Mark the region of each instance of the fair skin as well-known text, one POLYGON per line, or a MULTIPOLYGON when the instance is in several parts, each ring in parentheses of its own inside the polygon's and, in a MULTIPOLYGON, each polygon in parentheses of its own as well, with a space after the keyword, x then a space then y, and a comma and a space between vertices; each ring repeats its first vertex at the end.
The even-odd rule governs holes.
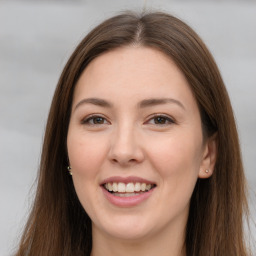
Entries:
POLYGON ((80 201, 92 221, 93 246, 91 255, 95 256, 122 255, 157 255, 180 256, 185 255, 184 244, 186 223, 188 217, 189 203, 195 185, 198 178, 207 178, 211 176, 215 161, 216 151, 215 141, 211 139, 203 139, 200 115, 198 107, 185 77, 170 58, 157 50, 140 46, 130 46, 113 50, 98 57, 91 62, 82 74, 75 88, 67 140, 68 153, 73 175, 73 182, 80 201), (109 183, 112 187, 114 181, 119 184, 118 179, 128 186, 127 182, 135 184, 138 179, 141 190, 145 179, 151 190, 138 192, 139 194, 118 191, 114 194, 106 189, 103 184, 109 183), (140 198, 135 203, 132 198, 140 198), (120 197, 126 193, 128 197, 120 197))

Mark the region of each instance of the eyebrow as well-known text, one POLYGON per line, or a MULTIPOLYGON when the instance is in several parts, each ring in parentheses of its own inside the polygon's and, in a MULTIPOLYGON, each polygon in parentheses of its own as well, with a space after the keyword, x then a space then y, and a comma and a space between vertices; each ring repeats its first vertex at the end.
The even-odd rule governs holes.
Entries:
MULTIPOLYGON (((151 107, 157 105, 165 104, 170 103, 176 104, 182 108, 185 109, 184 105, 179 101, 175 99, 169 98, 149 98, 151 99, 146 99, 139 102, 138 107, 140 108, 151 107)), ((80 105, 87 104, 92 104, 97 106, 109 108, 113 107, 113 104, 103 99, 97 98, 87 98, 82 100, 75 106, 74 110, 78 108, 80 105)))
POLYGON ((110 108, 113 106, 111 103, 103 99, 95 98, 87 98, 82 100, 75 106, 74 110, 78 108, 79 106, 85 104, 89 104, 87 103, 92 104, 98 106, 110 108))
POLYGON ((152 99, 147 99, 143 100, 139 103, 139 107, 142 108, 149 107, 157 105, 165 104, 169 103, 173 103, 176 104, 185 110, 185 108, 183 104, 179 101, 175 99, 169 98, 150 98, 152 99))

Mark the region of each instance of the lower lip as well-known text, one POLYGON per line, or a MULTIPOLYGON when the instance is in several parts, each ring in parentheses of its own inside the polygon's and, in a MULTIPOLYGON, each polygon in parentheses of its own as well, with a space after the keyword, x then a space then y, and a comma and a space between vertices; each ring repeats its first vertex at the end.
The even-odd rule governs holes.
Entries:
POLYGON ((109 193, 106 189, 102 187, 103 192, 108 201, 113 204, 120 207, 130 207, 138 205, 143 202, 150 197, 155 189, 155 188, 152 189, 146 192, 142 193, 141 194, 128 197, 122 197, 116 196, 111 193, 109 193))

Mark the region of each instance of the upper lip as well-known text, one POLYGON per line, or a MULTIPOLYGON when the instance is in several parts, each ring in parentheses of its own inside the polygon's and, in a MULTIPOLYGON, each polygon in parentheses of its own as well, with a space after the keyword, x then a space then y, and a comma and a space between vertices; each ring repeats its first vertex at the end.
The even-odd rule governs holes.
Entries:
POLYGON ((154 182, 140 177, 132 176, 125 177, 117 176, 112 176, 114 177, 110 177, 105 179, 101 182, 101 185, 103 185, 107 183, 120 182, 127 184, 128 183, 137 183, 135 182, 150 184, 157 184, 154 182))

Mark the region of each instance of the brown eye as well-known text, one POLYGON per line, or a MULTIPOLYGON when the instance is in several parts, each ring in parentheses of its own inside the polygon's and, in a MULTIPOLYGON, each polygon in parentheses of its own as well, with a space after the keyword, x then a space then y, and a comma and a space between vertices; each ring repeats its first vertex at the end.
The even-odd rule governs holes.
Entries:
POLYGON ((95 124, 103 124, 104 122, 104 118, 100 117, 95 117, 97 118, 92 118, 92 122, 95 124))
POLYGON ((162 125, 166 125, 175 123, 170 117, 161 115, 157 115, 159 116, 155 116, 148 121, 149 124, 162 125))
POLYGON ((93 125, 99 125, 108 124, 108 122, 104 117, 98 116, 91 116, 87 118, 82 121, 82 124, 93 125))
POLYGON ((165 117, 157 116, 159 117, 155 117, 154 120, 155 124, 166 124, 167 120, 165 117))

